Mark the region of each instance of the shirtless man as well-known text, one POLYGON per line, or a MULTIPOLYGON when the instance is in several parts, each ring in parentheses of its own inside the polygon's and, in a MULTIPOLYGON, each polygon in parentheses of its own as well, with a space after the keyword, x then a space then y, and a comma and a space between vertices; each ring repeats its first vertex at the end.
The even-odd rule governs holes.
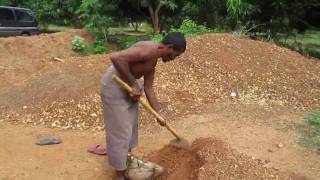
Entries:
POLYGON ((160 43, 158 43, 147 41, 138 42, 128 49, 111 54, 112 65, 105 74, 102 80, 101 98, 102 98, 106 135, 108 157, 109 163, 116 171, 116 175, 119 180, 126 179, 127 169, 127 160, 128 152, 138 144, 138 106, 137 99, 142 95, 142 88, 137 80, 144 76, 144 91, 151 106, 158 112, 163 115, 163 113, 154 93, 153 84, 156 66, 159 58, 161 58, 164 63, 173 60, 184 52, 186 48, 186 41, 184 35, 178 32, 169 33, 160 43), (133 91, 129 94, 111 79, 114 74, 118 76, 132 87, 133 91))

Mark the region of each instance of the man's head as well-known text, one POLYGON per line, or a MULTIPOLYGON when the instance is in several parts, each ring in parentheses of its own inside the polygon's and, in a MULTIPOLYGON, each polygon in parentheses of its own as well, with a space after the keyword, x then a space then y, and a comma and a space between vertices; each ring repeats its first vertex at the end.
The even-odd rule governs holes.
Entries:
POLYGON ((177 32, 171 32, 165 37, 164 38, 161 42, 164 48, 163 49, 162 60, 165 62, 170 61, 174 59, 178 56, 182 54, 186 49, 186 41, 183 33, 177 32))

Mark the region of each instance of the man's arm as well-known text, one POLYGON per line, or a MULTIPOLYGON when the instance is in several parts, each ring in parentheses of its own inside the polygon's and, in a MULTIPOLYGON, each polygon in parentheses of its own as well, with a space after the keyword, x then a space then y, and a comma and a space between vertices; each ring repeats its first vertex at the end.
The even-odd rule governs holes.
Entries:
POLYGON ((160 105, 155 95, 153 85, 155 70, 153 70, 145 74, 144 75, 144 90, 147 98, 149 102, 149 103, 155 111, 159 112, 161 109, 160 105))
POLYGON ((114 53, 110 57, 112 62, 116 69, 120 74, 123 79, 132 87, 139 89, 139 85, 138 85, 134 76, 130 71, 130 67, 129 64, 133 62, 137 62, 142 61, 145 59, 144 56, 144 50, 137 47, 133 47, 126 50, 114 53))

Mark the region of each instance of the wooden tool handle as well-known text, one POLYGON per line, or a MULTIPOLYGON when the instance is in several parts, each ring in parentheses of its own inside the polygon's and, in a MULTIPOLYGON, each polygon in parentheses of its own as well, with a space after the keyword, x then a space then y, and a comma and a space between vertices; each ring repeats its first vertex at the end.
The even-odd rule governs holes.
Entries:
MULTIPOLYGON (((180 137, 172 127, 167 124, 163 117, 151 107, 151 105, 147 102, 146 98, 142 96, 142 97, 139 98, 139 102, 151 113, 155 116, 160 123, 165 124, 165 126, 178 140, 181 139, 180 137)), ((121 86, 129 92, 131 93, 132 92, 132 88, 126 83, 119 78, 118 76, 114 75, 113 74, 112 79, 115 81, 121 86)))

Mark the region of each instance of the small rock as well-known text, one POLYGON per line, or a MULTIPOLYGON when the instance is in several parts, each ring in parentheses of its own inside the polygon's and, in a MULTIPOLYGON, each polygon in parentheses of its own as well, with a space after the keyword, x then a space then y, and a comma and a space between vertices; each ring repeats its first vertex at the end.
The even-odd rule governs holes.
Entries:
POLYGON ((236 97, 238 95, 234 92, 231 92, 230 95, 232 97, 236 97))
POLYGON ((97 117, 97 114, 96 113, 92 113, 91 116, 92 117, 97 117))
POLYGON ((278 149, 279 148, 282 148, 284 145, 281 143, 277 144, 278 149))
POLYGON ((23 106, 23 109, 27 109, 27 106, 23 106))
POLYGON ((59 127, 60 123, 59 121, 55 121, 50 125, 53 127, 59 127))

